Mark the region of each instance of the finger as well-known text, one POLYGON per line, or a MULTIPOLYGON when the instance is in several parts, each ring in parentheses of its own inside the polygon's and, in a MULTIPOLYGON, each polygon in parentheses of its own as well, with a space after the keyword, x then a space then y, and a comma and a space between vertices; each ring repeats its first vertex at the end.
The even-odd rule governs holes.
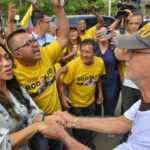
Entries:
POLYGON ((66 102, 65 108, 67 109, 68 107, 68 109, 71 108, 66 102))

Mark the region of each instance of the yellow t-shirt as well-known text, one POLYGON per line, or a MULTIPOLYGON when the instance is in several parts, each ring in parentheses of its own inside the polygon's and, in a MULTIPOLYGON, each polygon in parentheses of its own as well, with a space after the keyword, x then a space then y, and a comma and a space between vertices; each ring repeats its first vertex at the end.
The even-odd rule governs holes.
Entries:
POLYGON ((103 60, 101 58, 97 57, 94 56, 94 62, 92 65, 88 66, 84 64, 81 60, 81 57, 79 57, 75 59, 68 63, 68 73, 64 74, 63 74, 61 79, 65 84, 69 84, 69 94, 68 96, 72 103, 71 102, 71 106, 76 107, 86 107, 92 104, 95 100, 95 90, 96 84, 98 80, 100 75, 104 75, 106 72, 105 73, 105 68, 103 60), (91 82, 87 83, 88 78, 91 76, 92 74, 92 78, 91 82))
MULTIPOLYGON (((65 65, 67 65, 70 61, 74 59, 74 57, 73 55, 70 59, 65 62, 65 65)), ((80 54, 80 46, 78 46, 77 55, 79 58, 80 54)), ((67 48, 65 47, 63 51, 64 52, 66 52, 67 48)), ((71 53, 70 46, 69 48, 69 55, 71 53)))
POLYGON ((86 30, 84 35, 80 35, 82 41, 85 39, 89 39, 87 38, 93 39, 94 35, 94 33, 96 30, 96 26, 91 27, 90 29, 86 30))
POLYGON ((51 114, 58 110, 62 110, 58 94, 56 82, 53 65, 55 60, 62 54, 62 50, 60 46, 56 40, 55 41, 45 47, 42 47, 40 48, 41 58, 42 59, 38 60, 36 65, 31 67, 27 67, 20 65, 16 59, 17 68, 14 69, 14 73, 17 77, 19 79, 20 83, 21 86, 24 87, 27 92, 33 99, 39 108, 46 113, 51 113, 51 114), (45 83, 46 81, 46 85, 45 86, 43 85, 42 87, 42 82, 45 83))

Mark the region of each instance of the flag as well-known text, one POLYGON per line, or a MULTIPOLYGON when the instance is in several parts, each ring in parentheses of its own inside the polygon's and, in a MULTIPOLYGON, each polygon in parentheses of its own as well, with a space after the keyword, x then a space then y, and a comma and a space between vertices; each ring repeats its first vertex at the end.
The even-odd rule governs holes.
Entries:
POLYGON ((30 34, 31 34, 34 27, 33 26, 31 19, 31 17, 33 9, 32 5, 31 4, 30 8, 29 8, 21 22, 21 25, 25 28, 29 35, 30 34))

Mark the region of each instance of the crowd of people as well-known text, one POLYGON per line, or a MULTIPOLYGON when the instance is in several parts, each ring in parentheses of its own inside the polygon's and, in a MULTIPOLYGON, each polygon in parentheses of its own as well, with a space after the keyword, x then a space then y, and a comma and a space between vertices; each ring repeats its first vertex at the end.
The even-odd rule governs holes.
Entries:
POLYGON ((133 13, 127 9, 128 16, 125 20, 125 26, 127 35, 117 35, 115 28, 121 19, 116 19, 109 27, 105 24, 97 9, 91 9, 92 13, 96 16, 98 23, 86 31, 86 22, 82 19, 78 21, 77 25, 69 26, 63 6, 57 0, 51 0, 55 10, 58 23, 58 30, 54 23, 49 21, 49 14, 39 9, 38 4, 33 4, 34 9, 31 18, 34 28, 30 36, 22 26, 13 26, 14 16, 19 12, 14 8, 15 4, 10 3, 8 13, 8 20, 5 40, 0 39, 0 134, 0 149, 5 150, 27 150, 31 148, 33 150, 60 150, 64 149, 75 150, 96 150, 96 147, 92 140, 94 132, 100 132, 108 135, 108 138, 114 138, 115 134, 124 134, 123 139, 118 141, 118 145, 114 150, 150 150, 149 117, 150 110, 149 87, 150 73, 149 64, 150 60, 149 56, 150 52, 150 22, 143 22, 143 16, 139 13, 133 13), (114 117, 114 113, 119 97, 122 88, 122 94, 121 115, 118 117, 114 117), (111 32, 111 37, 102 37, 102 32, 107 31, 111 32), (66 132, 65 128, 72 128, 73 138, 66 132), (104 114, 104 118, 100 118, 102 109, 103 106, 104 114))

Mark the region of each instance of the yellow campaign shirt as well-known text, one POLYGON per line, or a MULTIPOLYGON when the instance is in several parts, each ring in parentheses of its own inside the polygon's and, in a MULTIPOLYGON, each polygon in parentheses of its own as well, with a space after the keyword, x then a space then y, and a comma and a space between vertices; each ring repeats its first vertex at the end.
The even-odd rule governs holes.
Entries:
POLYGON ((84 35, 80 35, 82 41, 85 39, 89 39, 87 38, 93 39, 94 35, 94 33, 96 30, 96 26, 94 26, 92 27, 87 30, 86 30, 84 35))
POLYGON ((61 106, 58 94, 55 76, 53 65, 55 60, 62 54, 62 50, 60 46, 56 40, 55 41, 45 47, 41 47, 40 50, 41 55, 41 59, 37 61, 37 63, 35 66, 29 67, 22 66, 16 59, 16 62, 17 68, 14 69, 14 73, 17 77, 19 80, 21 86, 24 87, 27 92, 33 99, 39 108, 45 112, 43 113, 54 113, 55 111, 63 109, 61 107, 61 106), (42 81, 46 82, 46 86, 42 85, 42 81))
POLYGON ((88 66, 83 63, 81 59, 81 57, 79 57, 73 60, 67 64, 68 68, 68 73, 64 74, 63 74, 61 79, 65 84, 69 84, 69 91, 68 96, 72 103, 71 102, 71 106, 76 107, 86 107, 92 104, 95 100, 95 90, 96 84, 99 78, 99 76, 106 74, 105 69, 104 62, 101 58, 97 57, 94 56, 94 62, 92 65, 88 66), (92 78, 91 82, 87 83, 87 79, 88 80, 91 75, 92 77, 92 78))
MULTIPOLYGON (((70 61, 74 59, 74 57, 72 57, 64 63, 66 64, 64 65, 67 65, 70 61)), ((80 54, 80 46, 78 46, 77 55, 79 58, 80 54)), ((63 51, 64 52, 66 52, 67 48, 65 47, 63 51)), ((69 55, 71 53, 70 46, 69 48, 69 55)))

